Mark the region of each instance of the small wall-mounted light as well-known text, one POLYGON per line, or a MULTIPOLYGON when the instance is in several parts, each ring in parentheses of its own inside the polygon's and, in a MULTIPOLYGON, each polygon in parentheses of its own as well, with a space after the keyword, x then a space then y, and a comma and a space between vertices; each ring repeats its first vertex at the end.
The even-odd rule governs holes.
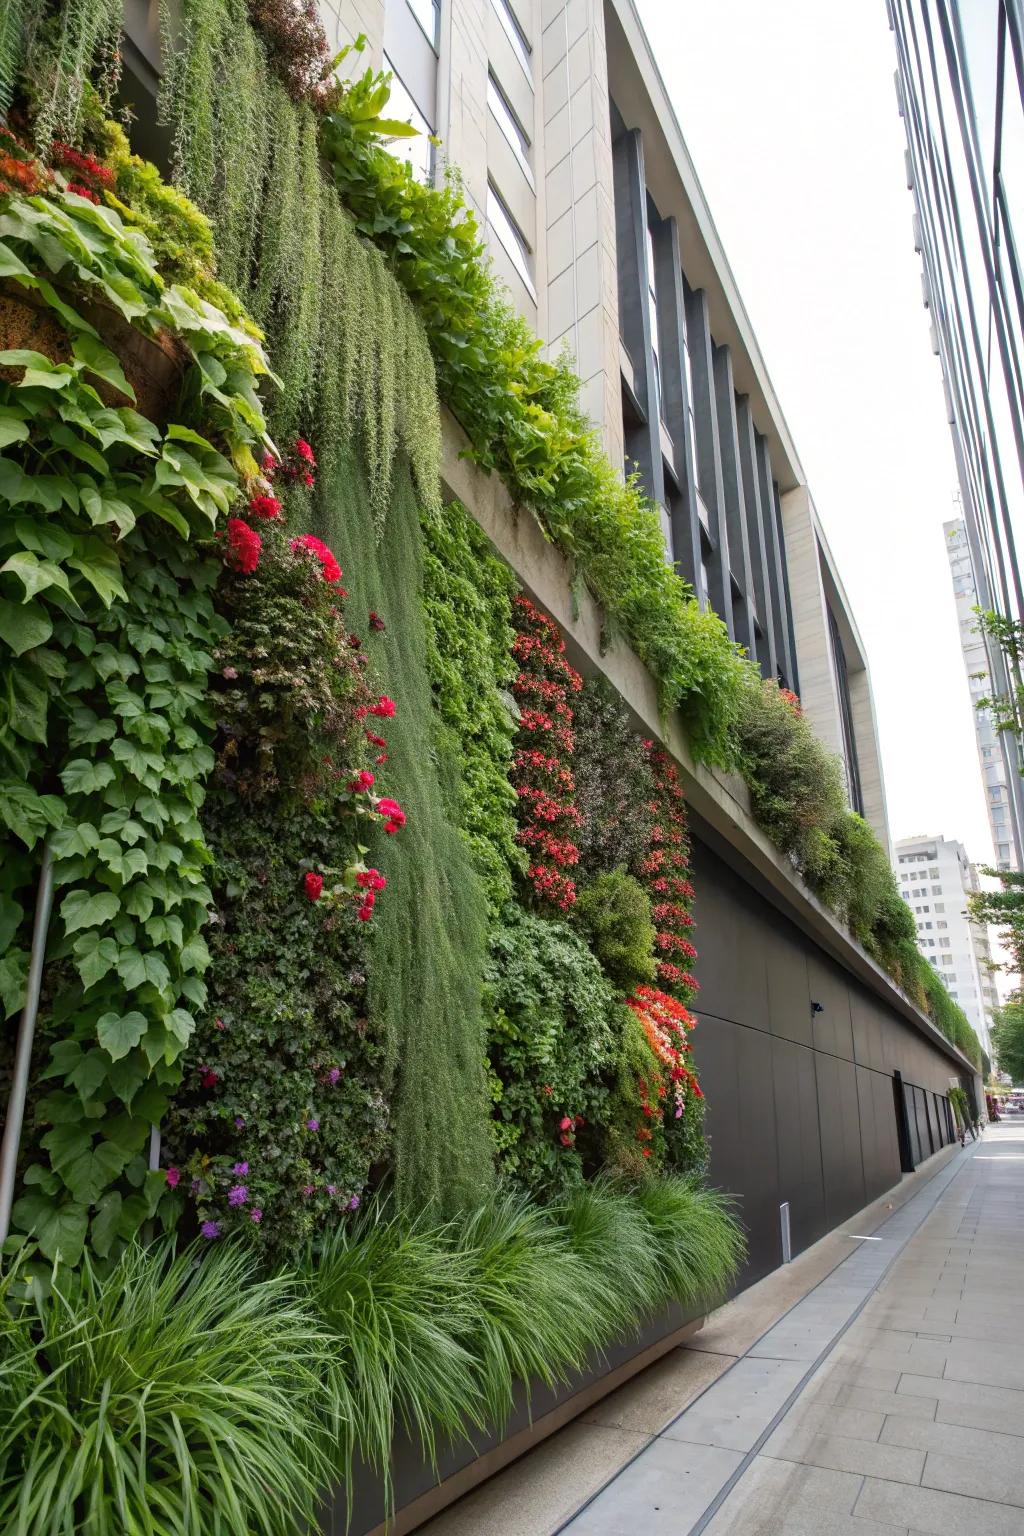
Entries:
POLYGON ((819 1002, 811 1000, 811 1006, 810 1004, 812 1017, 824 1011, 824 1006, 819 1002))

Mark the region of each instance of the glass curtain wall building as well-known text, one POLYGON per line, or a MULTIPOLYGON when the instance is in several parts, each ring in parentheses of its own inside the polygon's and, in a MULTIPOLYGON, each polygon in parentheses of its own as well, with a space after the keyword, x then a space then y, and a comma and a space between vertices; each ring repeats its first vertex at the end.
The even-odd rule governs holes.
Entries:
MULTIPOLYGON (((1024 530, 1024 293, 1020 241, 1024 219, 1024 4, 1018 0, 886 0, 897 53, 897 96, 907 136, 907 180, 915 202, 914 239, 922 260, 923 301, 930 314, 933 349, 940 358, 977 602, 1011 619, 1024 621, 1024 592, 1016 545, 1024 530)), ((1014 861, 1020 865, 1024 819, 1021 744, 1005 735, 1001 746, 1006 758, 1014 861)), ((1006 692, 1011 682, 1002 655, 989 646, 993 691, 1006 692)))

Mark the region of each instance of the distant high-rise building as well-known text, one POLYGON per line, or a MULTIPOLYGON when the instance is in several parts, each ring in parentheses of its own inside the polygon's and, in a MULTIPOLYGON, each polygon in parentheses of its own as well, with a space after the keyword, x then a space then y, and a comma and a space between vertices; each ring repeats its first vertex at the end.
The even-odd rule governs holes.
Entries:
MULTIPOLYGON (((940 361, 958 476, 976 605, 1024 622, 1024 592, 1014 533, 1024 527, 1024 252, 1024 11, 1023 1, 886 0, 898 57, 897 97, 907 137, 906 170, 915 205, 914 240, 922 261, 923 302, 930 315, 932 346, 940 361)), ((1021 858, 1020 828, 1024 825, 1024 791, 1017 777, 1022 764, 1021 742, 1012 737, 1005 748, 1013 766, 1006 785, 1013 805, 1017 860, 1021 858)), ((999 648, 989 645, 989 693, 1009 692, 1007 670, 999 648)))
POLYGON ((896 868, 901 895, 915 916, 919 948, 941 977, 954 1000, 960 1005, 989 1055, 989 1034, 998 1000, 992 972, 992 957, 986 928, 968 917, 967 901, 970 894, 980 889, 978 873, 960 842, 940 837, 911 837, 895 842, 896 868))
MULTIPOLYGON (((974 718, 979 758, 996 863, 1000 869, 1017 870, 1022 869, 1021 826, 1017 796, 1012 792, 1022 788, 1011 737, 997 730, 989 710, 974 708, 974 718)), ((992 690, 991 663, 985 638, 980 629, 976 612, 978 601, 965 523, 961 518, 943 524, 956 604, 961 647, 973 705, 992 690)))

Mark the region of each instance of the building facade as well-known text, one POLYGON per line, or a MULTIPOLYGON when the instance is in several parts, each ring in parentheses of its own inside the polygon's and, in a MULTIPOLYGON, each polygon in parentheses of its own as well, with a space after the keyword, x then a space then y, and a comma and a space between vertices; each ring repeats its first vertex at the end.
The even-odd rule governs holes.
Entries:
POLYGON ((999 869, 1018 870, 1022 868, 1019 826, 1012 791, 1016 770, 1013 743, 1007 733, 997 731, 990 710, 977 708, 977 701, 991 692, 991 675, 988 648, 975 611, 979 604, 965 522, 960 518, 943 524, 957 614, 960 641, 971 698, 980 766, 996 864, 999 869))
POLYGON ((954 1000, 959 1003, 989 1054, 990 1029, 998 1002, 992 971, 992 956, 986 927, 969 920, 967 898, 981 888, 977 871, 961 843, 940 837, 919 837, 900 840, 895 844, 897 873, 901 894, 914 914, 920 950, 940 974, 954 1000))
POLYGON ((636 474, 661 513, 667 555, 763 671, 799 694, 813 727, 844 764, 850 801, 888 846, 885 799, 866 657, 800 463, 680 130, 632 0, 322 0, 330 41, 341 46, 364 34, 372 62, 394 72, 392 110, 442 141, 435 149, 425 137, 396 145, 423 178, 438 178, 450 158, 483 228, 494 264, 514 303, 554 356, 568 351, 582 382, 581 404, 624 474, 636 474))
MULTIPOLYGON (((960 488, 966 546, 976 604, 1016 621, 1024 620, 1024 594, 1016 543, 1024 518, 1024 279, 1021 266, 1021 221, 1024 210, 1024 12, 1020 0, 961 5, 944 0, 887 0, 897 56, 896 89, 907 138, 906 178, 914 200, 913 240, 922 260, 922 300, 929 313, 932 347, 939 358, 960 488)), ((1011 836, 997 839, 1011 847, 1020 868, 1024 806, 1020 742, 1007 739, 1006 810, 1011 836)), ((1006 693, 1010 684, 1002 654, 989 645, 987 692, 1006 693)), ((965 558, 958 544, 957 563, 965 558)))

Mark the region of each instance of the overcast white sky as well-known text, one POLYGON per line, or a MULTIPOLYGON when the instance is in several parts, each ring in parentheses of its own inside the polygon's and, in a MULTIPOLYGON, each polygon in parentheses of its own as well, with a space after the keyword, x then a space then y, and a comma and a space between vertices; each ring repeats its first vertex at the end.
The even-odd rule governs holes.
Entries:
POLYGON ((931 352, 903 165, 904 136, 894 92, 895 52, 882 0, 824 4, 817 0, 636 0, 789 426, 868 653, 880 733, 892 838, 922 833, 958 838, 975 861, 990 862, 992 851, 941 524, 955 514, 956 478, 937 357, 931 352))

